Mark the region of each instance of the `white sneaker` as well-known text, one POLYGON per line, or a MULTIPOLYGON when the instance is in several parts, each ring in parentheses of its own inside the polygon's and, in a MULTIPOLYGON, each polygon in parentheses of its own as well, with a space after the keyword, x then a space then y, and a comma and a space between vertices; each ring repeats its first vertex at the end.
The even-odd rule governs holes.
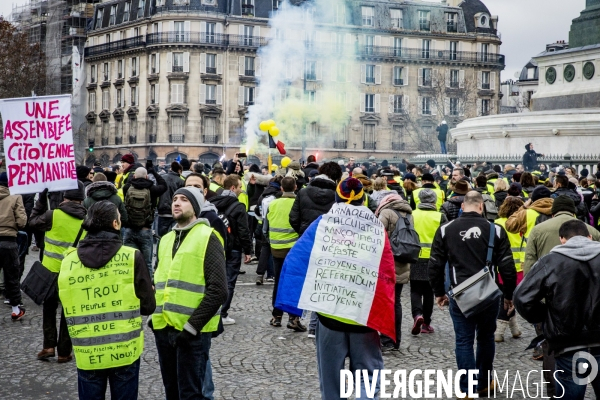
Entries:
POLYGON ((222 321, 223 325, 231 325, 235 324, 235 320, 233 318, 229 317, 224 317, 226 318, 222 318, 222 321))

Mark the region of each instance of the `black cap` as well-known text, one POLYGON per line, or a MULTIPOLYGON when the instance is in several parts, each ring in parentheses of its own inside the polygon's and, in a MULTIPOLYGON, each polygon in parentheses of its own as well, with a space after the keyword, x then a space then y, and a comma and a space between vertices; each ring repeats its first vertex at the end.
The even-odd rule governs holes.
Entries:
POLYGON ((64 196, 65 199, 76 201, 83 201, 85 198, 85 193, 84 186, 82 182, 78 180, 77 182, 78 184, 78 188, 65 191, 64 196))

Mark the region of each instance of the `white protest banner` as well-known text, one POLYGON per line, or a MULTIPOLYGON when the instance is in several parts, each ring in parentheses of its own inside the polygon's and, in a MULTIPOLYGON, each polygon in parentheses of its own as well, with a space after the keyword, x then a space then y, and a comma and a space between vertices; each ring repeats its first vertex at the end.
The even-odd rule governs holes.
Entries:
POLYGON ((42 192, 46 188, 50 191, 61 191, 77 188, 77 180, 71 119, 71 95, 61 95, 59 96, 49 96, 0 100, 0 113, 2 117, 5 154, 9 184, 11 194, 22 194, 42 192))

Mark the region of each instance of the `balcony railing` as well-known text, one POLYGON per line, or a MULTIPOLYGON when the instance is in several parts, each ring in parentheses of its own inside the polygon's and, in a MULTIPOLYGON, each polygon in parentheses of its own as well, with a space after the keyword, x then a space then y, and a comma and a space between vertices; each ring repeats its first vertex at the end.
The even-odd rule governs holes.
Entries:
POLYGON ((305 75, 305 79, 308 81, 316 81, 316 74, 312 73, 306 73, 305 75))
POLYGON ((122 137, 115 137, 115 145, 121 145, 122 143, 122 137))
POLYGON ((224 34, 219 34, 199 32, 186 32, 172 31, 170 32, 151 33, 146 36, 146 41, 147 45, 171 43, 207 44, 210 44, 226 46, 228 43, 228 35, 224 34))
POLYGON ((396 114, 402 114, 404 111, 402 107, 398 107, 394 106, 393 111, 396 114))
POLYGON ((404 84, 404 80, 402 79, 394 79, 394 85, 399 86, 405 85, 404 84))
POLYGON ((203 135, 203 143, 208 144, 217 144, 218 142, 218 135, 203 135))
POLYGON ((419 24, 419 29, 422 31, 430 31, 430 21, 420 21, 419 24))
POLYGON ((376 142, 367 141, 363 141, 363 149, 368 150, 376 150, 376 142))
POLYGON ((485 90, 490 90, 491 86, 490 87, 490 83, 482 83, 481 86, 482 89, 485 90))
POLYGON ((365 107, 365 112, 368 113, 374 113, 375 109, 374 111, 374 107, 367 107, 369 106, 365 107))
POLYGON ((136 144, 137 142, 137 137, 134 135, 129 135, 129 143, 132 144, 136 144))
POLYGON ((206 73, 212 74, 216 74, 217 72, 217 71, 216 67, 206 67, 206 73))
POLYGON ((247 76, 251 77, 255 76, 255 70, 250 70, 246 69, 244 75, 247 76))
POLYGON ((102 137, 101 140, 101 145, 103 146, 107 146, 108 144, 108 137, 102 137))
POLYGON ((458 81, 451 81, 450 84, 450 88, 459 88, 460 85, 458 81))
POLYGON ((375 82, 375 77, 373 76, 366 76, 365 81, 367 82, 365 83, 370 83, 374 84, 375 82))
MULTIPOLYGON (((359 46, 358 55, 363 56, 381 57, 412 60, 424 60, 470 62, 485 62, 504 67, 505 63, 505 59, 504 55, 492 53, 471 52, 467 52, 444 50, 426 50, 414 48, 407 48, 403 47, 400 52, 400 48, 389 46, 359 46)), ((335 51, 335 46, 328 46, 323 42, 315 51, 335 51)))
POLYGON ((157 135, 155 134, 150 134, 149 137, 148 142, 151 143, 156 143, 157 137, 157 135))
POLYGON ((422 83, 422 86, 425 87, 432 87, 432 80, 430 79, 424 79, 422 83))
POLYGON ((184 136, 186 135, 178 134, 170 134, 169 137, 169 142, 174 143, 184 143, 184 136))
POLYGON ((146 43, 143 36, 137 36, 135 37, 112 42, 105 44, 93 46, 85 48, 85 57, 89 57, 116 52, 117 51, 132 49, 145 46, 146 43))
POLYGON ((405 150, 405 143, 401 142, 392 142, 392 150, 396 151, 400 151, 405 150))
POLYGON ((263 37, 256 36, 234 35, 229 35, 229 41, 228 46, 254 47, 258 47, 267 45, 267 38, 263 37))
POLYGON ((346 149, 347 147, 347 140, 334 140, 333 144, 333 148, 336 149, 346 149))
POLYGON ((207 104, 216 105, 216 99, 208 99, 204 102, 207 104))
POLYGON ((172 68, 172 72, 183 72, 183 66, 173 65, 172 68))
POLYGON ((254 105, 254 101, 245 101, 244 104, 245 108, 246 107, 253 105, 254 105))

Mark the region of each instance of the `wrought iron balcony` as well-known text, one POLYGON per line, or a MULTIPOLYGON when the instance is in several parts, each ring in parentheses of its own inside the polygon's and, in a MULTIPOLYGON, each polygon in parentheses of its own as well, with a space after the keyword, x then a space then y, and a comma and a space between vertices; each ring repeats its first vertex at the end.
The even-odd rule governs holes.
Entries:
POLYGON ((363 141, 363 149, 368 150, 376 150, 376 142, 367 141, 363 141))
POLYGON ((137 136, 133 135, 129 135, 129 143, 132 144, 136 144, 137 142, 137 136))
POLYGON ((224 34, 219 34, 200 32, 185 32, 172 31, 168 32, 151 33, 146 36, 146 41, 147 45, 171 43, 207 44, 226 46, 228 43, 228 35, 224 34))
POLYGON ((169 137, 169 142, 174 143, 184 143, 184 139, 185 135, 181 134, 170 134, 169 137))
POLYGON ((229 46, 234 46, 255 48, 267 45, 267 38, 263 37, 256 36, 236 35, 229 35, 229 46))
POLYGON ((347 147, 347 140, 334 140, 333 144, 333 148, 336 149, 346 149, 347 147))
POLYGON ((216 74, 217 72, 217 71, 216 67, 206 67, 206 73, 211 74, 216 74))
POLYGON ((216 105, 216 99, 208 99, 204 102, 207 104, 216 105))
POLYGON ((255 76, 255 71, 254 69, 250 70, 246 69, 245 74, 243 75, 248 76, 252 77, 255 76))
POLYGON ((208 144, 217 144, 218 142, 218 135, 203 135, 203 143, 208 144))
POLYGON ((88 47, 86 47, 84 53, 86 57, 91 57, 126 50, 142 47, 146 44, 144 36, 136 36, 136 37, 120 40, 104 44, 88 47))
POLYGON ((394 85, 399 86, 405 85, 404 84, 404 80, 402 79, 394 79, 394 85))
POLYGON ((156 143, 157 137, 157 135, 155 134, 150 134, 149 137, 148 142, 151 143, 156 143))
POLYGON ((405 143, 401 142, 392 142, 392 150, 396 151, 400 151, 405 150, 405 143))
POLYGON ((103 146, 107 146, 108 144, 108 137, 102 137, 101 140, 101 145, 103 146))
POLYGON ((123 141, 122 142, 122 137, 115 137, 115 145, 121 145, 123 141))

